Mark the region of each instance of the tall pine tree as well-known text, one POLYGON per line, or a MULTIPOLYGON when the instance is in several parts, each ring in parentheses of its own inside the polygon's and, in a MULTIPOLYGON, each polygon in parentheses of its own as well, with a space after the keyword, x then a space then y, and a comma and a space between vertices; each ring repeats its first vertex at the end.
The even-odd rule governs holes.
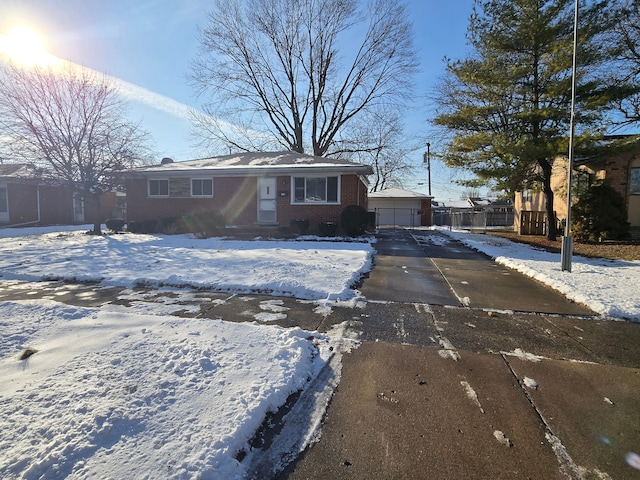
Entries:
MULTIPOLYGON (((443 153, 445 162, 450 166, 466 169, 476 176, 467 185, 476 187, 492 181, 500 189, 510 193, 529 188, 541 190, 545 193, 548 223, 547 237, 555 241, 557 234, 551 178, 553 161, 561 155, 567 155, 570 118, 574 14, 574 0, 476 0, 467 33, 471 54, 465 59, 447 62, 446 74, 438 86, 435 98, 437 109, 435 124, 442 127, 452 136, 443 153)), ((578 104, 576 118, 579 132, 587 136, 590 128, 603 126, 600 122, 607 96, 597 74, 607 60, 597 42, 608 27, 611 16, 606 1, 591 1, 580 8, 579 46, 578 104)))

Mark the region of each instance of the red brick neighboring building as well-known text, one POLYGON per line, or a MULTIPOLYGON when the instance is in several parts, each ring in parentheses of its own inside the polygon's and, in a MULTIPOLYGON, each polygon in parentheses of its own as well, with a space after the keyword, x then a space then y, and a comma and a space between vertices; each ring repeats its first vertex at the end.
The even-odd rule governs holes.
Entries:
POLYGON ((178 162, 166 161, 159 165, 140 168, 128 173, 126 183, 128 221, 136 221, 205 213, 222 214, 227 225, 242 226, 262 225, 277 226, 289 226, 291 220, 308 220, 310 233, 317 232, 320 222, 339 222, 342 211, 347 205, 358 205, 367 209, 367 176, 373 172, 370 166, 328 158, 310 156, 293 152, 255 152, 178 162))
MULTIPOLYGON (((640 235, 640 146, 625 153, 603 157, 593 160, 577 160, 574 164, 572 185, 574 189, 579 185, 588 186, 597 181, 606 181, 622 195, 627 209, 628 218, 632 231, 636 236, 640 235)), ((546 228, 545 197, 542 192, 533 191, 516 192, 514 205, 516 213, 515 230, 521 234, 545 234, 546 228)), ((567 218, 567 195, 568 159, 564 157, 559 157, 554 160, 552 172, 551 185, 554 192, 554 209, 558 223, 567 218)), ((578 198, 574 195, 571 199, 575 202, 578 198)))
MULTIPOLYGON (((86 205, 82 195, 60 182, 46 180, 27 164, 2 164, 0 168, 0 226, 59 225, 84 224, 92 217, 89 208, 90 201, 86 205)), ((103 221, 110 217, 123 215, 117 192, 108 192, 101 197, 101 217, 103 221)))

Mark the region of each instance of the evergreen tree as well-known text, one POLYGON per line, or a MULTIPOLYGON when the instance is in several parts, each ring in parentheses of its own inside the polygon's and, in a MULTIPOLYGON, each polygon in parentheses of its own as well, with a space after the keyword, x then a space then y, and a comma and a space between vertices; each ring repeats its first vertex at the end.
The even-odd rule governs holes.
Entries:
MULTIPOLYGON (((498 188, 510 193, 525 189, 541 190, 545 193, 548 224, 547 236, 551 241, 557 237, 551 176, 554 159, 568 153, 572 71, 574 20, 574 0, 476 0, 469 24, 467 36, 472 52, 467 58, 448 62, 445 76, 438 86, 435 101, 438 108, 435 122, 453 136, 442 154, 448 165, 470 170, 476 177, 466 184, 476 188, 493 180, 498 188)), ((576 124, 583 137, 593 133, 607 106, 607 91, 599 80, 599 73, 607 60, 599 42, 609 27, 612 12, 606 1, 592 1, 580 8, 579 43, 579 70, 577 92, 576 124)))

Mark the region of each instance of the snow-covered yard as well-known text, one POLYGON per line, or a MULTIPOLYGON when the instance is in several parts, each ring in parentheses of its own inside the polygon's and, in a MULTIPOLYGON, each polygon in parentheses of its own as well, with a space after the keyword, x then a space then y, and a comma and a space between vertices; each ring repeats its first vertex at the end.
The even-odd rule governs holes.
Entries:
MULTIPOLYGON (((251 454, 249 442, 269 412, 278 409, 291 394, 309 385, 329 361, 335 362, 335 381, 339 380, 339 354, 354 345, 340 329, 324 334, 261 324, 172 317, 162 304, 143 311, 116 305, 93 308, 74 307, 47 300, 0 302, 0 478, 242 478, 250 462, 238 460, 251 454), (31 349, 29 358, 17 359, 27 349, 31 349)), ((188 236, 134 235, 86 236, 81 227, 40 229, 0 230, 0 278, 4 281, 54 279, 98 280, 103 286, 168 285, 193 287, 233 293, 266 293, 327 303, 358 298, 353 283, 371 268, 372 245, 366 242, 292 241, 225 241, 218 239, 197 240, 188 236)), ((512 267, 532 275, 606 315, 640 319, 637 288, 640 283, 640 263, 600 261, 574 258, 574 273, 561 272, 558 256, 492 237, 455 232, 450 235, 512 267)), ((303 439, 295 448, 303 448, 316 433, 327 398, 319 399, 312 421, 296 434, 303 439)))
POLYGON ((62 231, 50 227, 37 229, 0 229, 0 273, 2 279, 36 281, 46 279, 55 279, 81 281, 97 281, 104 285, 124 286, 129 287, 141 285, 190 287, 236 293, 266 293, 278 296, 290 296, 303 299, 350 299, 354 293, 351 287, 361 274, 371 268, 371 255, 373 250, 369 243, 356 242, 304 241, 229 241, 217 238, 197 239, 189 235, 139 235, 127 234, 99 236, 84 235, 85 228, 62 231))

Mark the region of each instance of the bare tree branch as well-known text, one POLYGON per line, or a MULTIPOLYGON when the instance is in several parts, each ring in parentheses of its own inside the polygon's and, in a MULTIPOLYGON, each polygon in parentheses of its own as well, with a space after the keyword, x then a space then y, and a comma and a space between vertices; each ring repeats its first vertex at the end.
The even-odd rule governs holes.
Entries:
MULTIPOLYGON (((417 63, 413 48, 411 27, 404 5, 398 0, 372 0, 364 12, 359 9, 362 2, 355 0, 216 0, 206 26, 201 31, 201 55, 193 64, 191 80, 198 93, 208 99, 204 111, 212 117, 224 118, 233 123, 252 126, 247 131, 267 131, 289 150, 321 156, 340 150, 339 141, 354 145, 359 143, 363 151, 377 146, 363 144, 356 138, 345 139, 346 131, 356 131, 355 124, 373 121, 367 113, 382 106, 401 109, 410 92, 417 63), (362 32, 360 43, 352 41, 356 32, 362 32)), ((232 140, 225 134, 212 132, 220 126, 206 122, 199 124, 200 132, 212 135, 220 141, 232 140)), ((256 143, 246 138, 242 142, 235 139, 226 145, 234 149, 256 143)))
POLYGON ((114 188, 120 180, 119 173, 142 162, 149 152, 146 146, 147 135, 138 124, 133 124, 126 119, 127 108, 116 89, 106 78, 84 69, 69 65, 63 69, 55 68, 22 68, 12 64, 5 64, 0 71, 0 125, 7 157, 33 164, 49 172, 51 177, 64 182, 92 202, 94 217, 94 233, 100 233, 99 203, 101 194, 114 188))

